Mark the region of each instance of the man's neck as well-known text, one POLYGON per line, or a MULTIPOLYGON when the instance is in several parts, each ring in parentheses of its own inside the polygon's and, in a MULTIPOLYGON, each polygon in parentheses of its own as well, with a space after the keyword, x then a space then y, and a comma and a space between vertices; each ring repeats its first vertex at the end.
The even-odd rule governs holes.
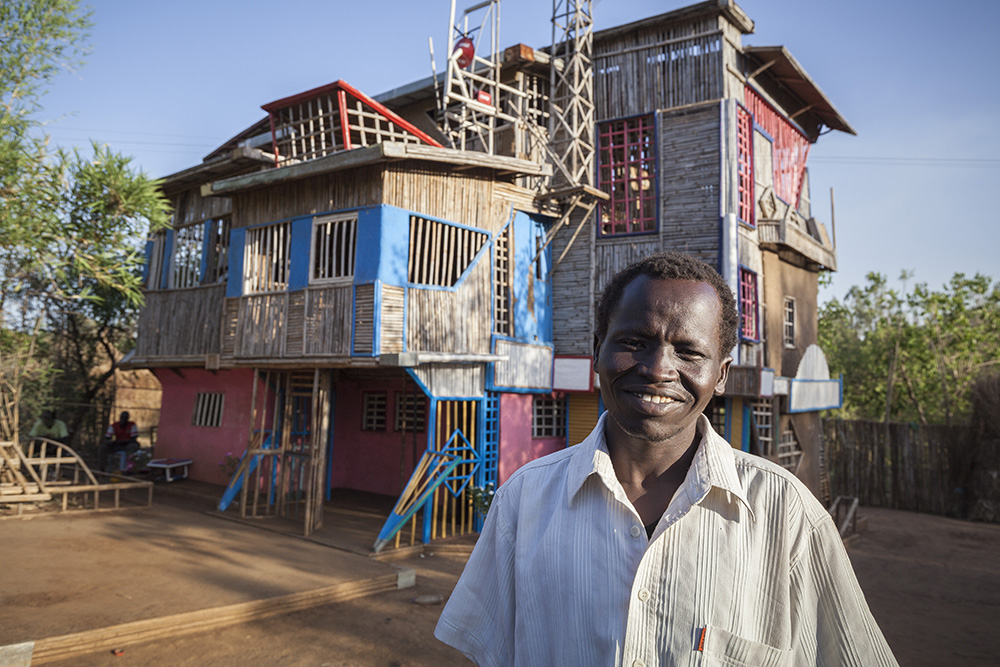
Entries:
POLYGON ((656 522, 669 505, 674 495, 683 483, 697 450, 700 438, 696 427, 680 433, 665 442, 653 442, 636 439, 621 431, 610 421, 606 427, 606 439, 611 460, 617 478, 644 525, 656 522))

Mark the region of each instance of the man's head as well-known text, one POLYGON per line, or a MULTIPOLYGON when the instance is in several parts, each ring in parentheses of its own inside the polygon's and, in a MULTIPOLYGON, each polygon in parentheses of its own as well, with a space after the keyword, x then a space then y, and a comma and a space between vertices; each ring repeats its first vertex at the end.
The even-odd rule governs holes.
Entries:
POLYGON ((123 411, 120 416, 120 423, 124 425, 128 423, 129 421, 130 416, 129 412, 125 411, 123 411))
POLYGON ((724 393, 738 321, 732 294, 716 272, 705 264, 671 252, 651 257, 626 269, 613 279, 599 305, 593 369, 599 374, 602 395, 610 416, 605 432, 610 447, 659 443, 687 445, 695 435, 697 422, 712 396, 724 393))
POLYGON ((719 329, 720 350, 727 354, 735 347, 738 340, 739 316, 732 291, 715 269, 705 262, 675 251, 665 251, 645 258, 627 267, 614 276, 605 288, 597 307, 595 333, 598 339, 603 339, 607 331, 608 323, 615 306, 619 303, 626 286, 641 275, 661 279, 688 280, 707 283, 715 289, 722 306, 722 318, 719 329))
POLYGON ((46 410, 42 413, 42 417, 43 423, 47 426, 51 426, 54 422, 56 418, 56 413, 50 409, 46 410))

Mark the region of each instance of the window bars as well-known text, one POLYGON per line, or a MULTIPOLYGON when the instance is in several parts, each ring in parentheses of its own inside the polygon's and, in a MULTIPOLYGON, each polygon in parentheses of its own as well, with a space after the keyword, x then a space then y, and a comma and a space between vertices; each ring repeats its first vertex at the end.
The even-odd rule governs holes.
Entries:
POLYGON ((363 396, 363 417, 362 430, 367 431, 384 431, 386 427, 387 405, 387 396, 385 392, 366 392, 363 396))
POLYGON ((656 164, 654 116, 648 115, 639 117, 606 122, 599 125, 599 188, 610 196, 609 200, 601 204, 601 217, 600 232, 602 236, 639 233, 656 231, 657 227, 656 164))
POLYGON ((539 396, 535 395, 533 401, 532 438, 566 437, 566 401, 563 397, 558 399, 547 396, 539 396))
POLYGON ((408 279, 410 283, 446 287, 455 286, 489 238, 486 233, 416 216, 410 216, 410 236, 408 266, 408 279))
POLYGON ((786 347, 794 347, 796 339, 796 326, 795 299, 787 296, 784 301, 783 316, 783 342, 786 347))
POLYGON ((200 284, 201 274, 201 263, 204 239, 204 225, 199 223, 176 229, 174 237, 174 246, 171 261, 170 282, 169 287, 174 289, 195 287, 200 284))
POLYGON ((244 276, 244 294, 282 291, 287 289, 289 269, 290 239, 290 223, 286 222, 273 225, 248 229, 246 237, 244 276))
POLYGON ((395 431, 422 432, 426 427, 426 401, 424 396, 397 392, 395 398, 395 431))
POLYGON ((314 218, 310 280, 315 283, 348 279, 354 276, 357 226, 357 215, 314 218))
POLYGON ((493 277, 494 299, 494 333, 507 336, 513 336, 513 319, 511 311, 510 290, 512 263, 511 251, 512 247, 512 225, 509 225, 502 233, 498 235, 494 243, 494 260, 493 277))
POLYGON ((195 406, 192 421, 193 426, 216 427, 221 427, 225 395, 224 393, 198 393, 196 397, 195 406))
POLYGON ((739 219, 752 227, 756 227, 755 210, 755 190, 753 154, 753 116, 743 107, 737 104, 737 166, 738 194, 739 198, 738 213, 739 219))
POLYGON ((745 339, 754 340, 759 340, 758 311, 758 297, 757 274, 750 270, 741 267, 739 271, 739 285, 740 307, 742 318, 741 336, 745 339))

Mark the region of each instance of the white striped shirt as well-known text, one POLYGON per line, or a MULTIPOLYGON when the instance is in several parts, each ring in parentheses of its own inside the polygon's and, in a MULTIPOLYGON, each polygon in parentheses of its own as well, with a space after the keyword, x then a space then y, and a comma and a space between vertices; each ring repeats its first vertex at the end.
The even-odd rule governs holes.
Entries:
POLYGON ((481 665, 595 666, 620 665, 635 667, 709 665, 768 667, 782 665, 851 665, 869 667, 897 664, 868 608, 831 518, 803 484, 781 467, 733 449, 701 417, 698 427, 702 440, 685 479, 657 525, 651 540, 615 475, 604 439, 605 414, 585 442, 524 465, 498 490, 477 545, 437 625, 435 635, 481 665))

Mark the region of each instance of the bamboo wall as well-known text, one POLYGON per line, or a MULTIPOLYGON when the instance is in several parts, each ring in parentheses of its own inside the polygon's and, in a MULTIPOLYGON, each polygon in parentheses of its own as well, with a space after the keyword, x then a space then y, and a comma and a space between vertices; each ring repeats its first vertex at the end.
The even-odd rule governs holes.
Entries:
POLYGON ((355 327, 353 354, 358 355, 372 355, 374 346, 375 292, 375 284, 356 285, 354 299, 354 329, 355 327))
POLYGON ((220 330, 225 290, 224 284, 180 290, 165 290, 146 292, 146 304, 141 313, 138 328, 136 356, 143 359, 157 357, 186 357, 216 353, 220 351, 220 330))
POLYGON ((232 210, 232 203, 230 198, 217 196, 209 197, 201 197, 200 186, 171 194, 169 198, 173 211, 173 224, 175 228, 202 221, 216 218, 230 214, 232 210))
POLYGON ((305 326, 305 337, 304 354, 309 357, 327 355, 348 356, 350 352, 352 321, 352 297, 353 289, 351 285, 306 289, 305 326))
POLYGON ((289 294, 283 292, 248 296, 240 299, 236 325, 234 355, 238 357, 263 358, 277 358, 284 355, 289 294))
POLYGON ((857 497, 862 505, 940 514, 947 514, 952 507, 954 499, 949 467, 949 447, 964 442, 960 429, 941 426, 917 426, 909 424, 837 420, 822 420, 832 497, 840 495, 857 497))
POLYGON ((428 164, 417 167, 412 161, 405 164, 391 164, 386 166, 384 176, 384 203, 428 216, 482 229, 495 234, 509 218, 509 208, 504 202, 493 200, 493 175, 483 170, 458 171, 449 166, 428 164))
POLYGON ((381 304, 381 324, 380 353, 385 354, 403 353, 403 347, 405 324, 405 288, 387 285, 382 285, 381 304))
POLYGON ((344 209, 377 205, 382 203, 383 185, 381 176, 382 166, 372 166, 340 171, 241 193, 233 199, 233 227, 237 228, 273 222, 293 217, 344 209))
POLYGON ((491 265, 489 253, 481 257, 456 291, 445 290, 409 289, 406 327, 407 351, 420 351, 488 354, 492 332, 490 315, 492 311, 491 292, 491 265))
POLYGON ((660 109, 672 108, 722 98, 725 90, 723 56, 723 25, 729 25, 726 20, 717 16, 708 16, 695 19, 654 26, 594 41, 594 93, 597 119, 601 120, 645 113, 660 109))
POLYGON ((496 346, 496 354, 509 357, 507 361, 496 362, 494 373, 494 384, 499 387, 550 390, 552 385, 552 366, 553 360, 552 349, 546 346, 531 345, 502 340, 498 340, 496 346))
MULTIPOLYGON (((485 388, 485 364, 423 364, 413 369, 414 373, 430 391, 432 395, 439 397, 453 397, 470 398, 483 397, 485 388)), ((466 432, 466 436, 471 439, 471 435, 466 432)))

